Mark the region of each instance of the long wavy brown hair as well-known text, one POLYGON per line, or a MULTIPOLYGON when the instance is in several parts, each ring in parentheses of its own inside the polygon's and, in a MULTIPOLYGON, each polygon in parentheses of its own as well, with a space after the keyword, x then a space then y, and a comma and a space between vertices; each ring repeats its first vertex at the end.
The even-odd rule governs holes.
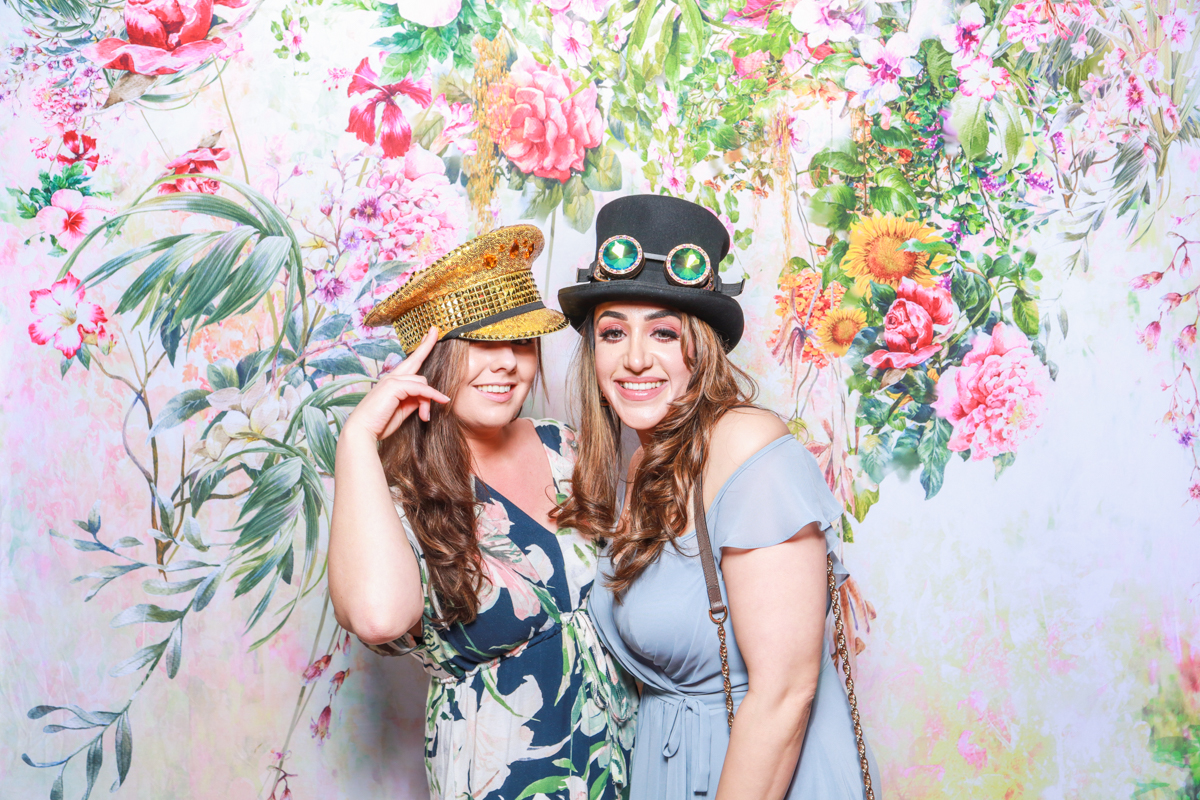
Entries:
POLYGON ((728 359, 716 333, 705 321, 683 313, 681 345, 691 375, 686 391, 678 398, 643 449, 642 458, 632 476, 629 505, 621 519, 617 520, 617 488, 621 461, 620 422, 612 408, 603 404, 596 377, 594 320, 583 325, 582 339, 573 364, 573 394, 579 401, 579 448, 572 479, 572 496, 561 505, 557 523, 597 539, 610 538, 613 571, 607 580, 618 599, 648 565, 657 559, 665 546, 684 533, 689 516, 691 491, 704 465, 712 428, 729 409, 752 404, 758 390, 752 378, 728 359))
MULTIPOLYGON (((482 559, 476 536, 477 503, 472 475, 472 456, 460 423, 452 409, 457 391, 466 372, 469 342, 450 338, 434 345, 420 372, 431 386, 452 399, 448 404, 431 403, 429 422, 422 421, 416 413, 409 416, 392 435, 382 442, 380 454, 385 474, 395 497, 399 501, 423 551, 432 589, 440 607, 434 623, 445 628, 455 623, 468 623, 476 619, 483 580, 482 559)), ((542 375, 540 346, 538 342, 538 379, 542 375)))

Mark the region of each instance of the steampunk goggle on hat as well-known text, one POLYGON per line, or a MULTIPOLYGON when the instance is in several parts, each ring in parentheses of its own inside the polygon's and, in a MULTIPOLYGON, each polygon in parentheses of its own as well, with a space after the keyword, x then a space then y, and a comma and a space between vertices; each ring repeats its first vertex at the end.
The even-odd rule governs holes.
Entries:
POLYGON ((568 322, 560 312, 545 307, 531 273, 532 263, 542 252, 544 241, 541 231, 532 225, 516 225, 499 229, 479 236, 454 249, 414 276, 405 284, 373 308, 363 321, 366 326, 393 325, 405 353, 412 353, 432 326, 438 326, 439 340, 455 338, 477 341, 503 341, 539 337, 565 328, 568 322))
POLYGON ((578 330, 582 327, 595 307, 601 303, 646 301, 676 309, 704 320, 717 332, 729 352, 741 338, 744 326, 743 311, 734 297, 741 293, 744 281, 733 284, 723 282, 717 268, 730 249, 730 239, 723 223, 708 209, 685 200, 659 195, 634 195, 616 199, 601 208, 596 220, 597 252, 592 264, 577 273, 579 283, 559 290, 559 302, 570 323, 578 330))

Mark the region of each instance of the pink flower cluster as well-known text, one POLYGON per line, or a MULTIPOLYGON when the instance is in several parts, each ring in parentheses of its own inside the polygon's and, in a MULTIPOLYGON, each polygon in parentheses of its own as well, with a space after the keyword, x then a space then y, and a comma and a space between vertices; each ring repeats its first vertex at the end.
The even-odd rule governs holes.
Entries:
POLYGON ((998 322, 989 335, 980 334, 960 367, 948 370, 938 382, 938 400, 933 404, 936 412, 952 423, 954 429, 947 448, 957 452, 970 450, 972 461, 1014 452, 1040 428, 1049 376, 1048 370, 1031 350, 1028 339, 1017 329, 998 322))
POLYGON ((554 65, 544 65, 523 57, 514 64, 505 82, 494 89, 492 130, 496 131, 501 151, 521 172, 566 183, 574 172, 582 172, 587 150, 601 144, 604 125, 597 103, 597 89, 591 86, 581 89, 554 65))
POLYGON ((1070 25, 1077 22, 1086 28, 1093 25, 1098 16, 1090 3, 1071 0, 1057 3, 1052 0, 1032 0, 1015 4, 1000 23, 1005 27, 1008 41, 1022 43, 1027 52, 1036 52, 1039 46, 1056 38, 1069 39, 1072 35, 1070 25))
POLYGON ((992 101, 997 91, 1010 87, 1010 78, 1006 69, 995 66, 992 57, 998 43, 998 36, 995 32, 985 37, 981 33, 987 23, 981 7, 976 3, 971 3, 960 12, 957 23, 942 29, 940 36, 945 49, 952 54, 952 64, 957 71, 961 93, 966 96, 977 96, 984 100, 992 101))

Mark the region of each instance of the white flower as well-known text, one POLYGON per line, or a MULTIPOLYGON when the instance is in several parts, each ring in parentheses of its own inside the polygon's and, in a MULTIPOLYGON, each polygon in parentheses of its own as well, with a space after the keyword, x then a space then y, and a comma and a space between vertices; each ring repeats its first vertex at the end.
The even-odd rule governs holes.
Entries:
MULTIPOLYGON (((205 439, 195 444, 191 449, 201 462, 216 463, 223 459, 237 454, 263 440, 280 440, 286 431, 292 413, 302 400, 301 394, 293 386, 285 385, 281 394, 276 387, 269 387, 265 377, 243 390, 231 386, 212 392, 208 397, 209 406, 225 415, 213 426, 205 439)), ((261 468, 267 454, 262 452, 251 452, 241 459, 249 466, 256 469, 261 468)), ((305 395, 312 390, 305 384, 305 395)))

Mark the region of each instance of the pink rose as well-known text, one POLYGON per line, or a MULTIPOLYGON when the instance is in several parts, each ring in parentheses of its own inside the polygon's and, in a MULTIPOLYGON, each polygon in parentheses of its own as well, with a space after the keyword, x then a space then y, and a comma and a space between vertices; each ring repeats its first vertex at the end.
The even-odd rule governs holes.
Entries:
POLYGON ((1032 351, 1025 336, 1017 329, 998 323, 990 335, 980 335, 975 340, 961 367, 949 370, 939 380, 935 411, 953 424, 953 432, 948 443, 948 450, 959 452, 971 449, 972 461, 1016 451, 1017 447, 1032 436, 1040 426, 1040 418, 1045 406, 1044 394, 1049 376, 1048 370, 1032 351))
POLYGON ((123 11, 128 39, 106 38, 83 49, 84 56, 107 69, 124 70, 143 75, 172 74, 201 62, 221 51, 225 46, 221 39, 207 39, 212 23, 212 6, 216 4, 236 8, 245 5, 246 0, 128 0, 123 11))
POLYGON ((864 358, 864 362, 873 367, 888 369, 906 369, 924 362, 938 352, 942 345, 933 343, 934 327, 950 325, 954 317, 954 308, 950 293, 940 286, 923 287, 912 279, 903 278, 897 290, 897 297, 889 309, 885 319, 884 340, 888 349, 874 352, 864 358))
POLYGON ((525 57, 514 64, 506 82, 494 89, 497 94, 492 128, 498 131, 501 150, 521 172, 566 183, 573 171, 582 172, 587 149, 601 144, 604 125, 597 103, 597 90, 590 86, 576 93, 577 85, 554 65, 542 65, 525 57))

